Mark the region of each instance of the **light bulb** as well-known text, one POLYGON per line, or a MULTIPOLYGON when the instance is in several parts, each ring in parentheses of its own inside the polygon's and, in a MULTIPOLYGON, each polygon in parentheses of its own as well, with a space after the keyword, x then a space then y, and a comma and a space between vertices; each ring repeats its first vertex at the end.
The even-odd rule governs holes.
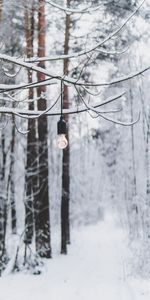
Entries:
POLYGON ((67 147, 68 143, 67 138, 66 140, 65 134, 60 134, 58 135, 57 144, 59 149, 65 149, 67 147))

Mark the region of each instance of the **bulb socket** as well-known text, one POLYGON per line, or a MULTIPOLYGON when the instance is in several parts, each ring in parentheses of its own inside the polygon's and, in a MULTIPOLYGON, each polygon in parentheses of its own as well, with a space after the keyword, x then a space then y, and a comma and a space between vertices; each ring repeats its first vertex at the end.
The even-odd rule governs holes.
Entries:
POLYGON ((57 133, 58 135, 62 134, 66 134, 67 126, 65 121, 62 115, 60 118, 60 119, 57 124, 57 133))

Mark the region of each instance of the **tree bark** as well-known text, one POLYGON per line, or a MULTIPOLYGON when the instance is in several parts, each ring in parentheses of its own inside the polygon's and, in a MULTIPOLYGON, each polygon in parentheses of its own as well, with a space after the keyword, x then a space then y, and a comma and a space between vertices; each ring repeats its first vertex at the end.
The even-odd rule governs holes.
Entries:
MULTIPOLYGON (((69 213, 70 193, 70 151, 68 146, 67 148, 63 150, 62 172, 62 189, 61 210, 61 253, 63 254, 67 254, 67 246, 70 242, 70 226, 69 213)), ((64 50, 64 54, 68 54, 69 50, 70 25, 70 15, 66 15, 65 26, 65 35, 64 50)), ((69 106, 69 95, 68 86, 64 85, 63 104, 63 108, 68 110, 69 106)), ((65 75, 68 75, 69 69, 69 60, 67 59, 65 60, 64 61, 64 67, 63 65, 65 75)), ((68 124, 69 120, 69 115, 65 115, 64 117, 67 124, 68 124)), ((66 136, 69 143, 69 137, 68 126, 66 136)), ((67 5, 69 8, 71 0, 67 0, 67 5)))
POLYGON ((3 5, 3 0, 0 0, 0 23, 2 19, 2 15, 3 5))
POLYGON ((10 164, 8 177, 7 184, 7 194, 6 199, 8 203, 9 199, 9 193, 10 195, 10 202, 11 208, 10 206, 11 214, 11 229, 13 234, 16 234, 17 232, 17 222, 16 211, 15 194, 15 184, 14 180, 15 180, 14 176, 15 170, 14 171, 15 157, 14 159, 15 152, 14 154, 15 148, 15 128, 14 119, 13 117, 12 124, 11 140, 10 151, 10 164))
MULTIPOLYGON (((5 140, 4 129, 1 134, 1 146, 0 165, 0 187, 1 191, 0 196, 0 275, 1 277, 1 273, 4 267, 3 263, 5 262, 5 258, 6 250, 5 246, 6 228, 7 209, 6 200, 6 196, 4 192, 5 190, 5 171, 6 159, 5 144, 5 140)), ((2 21, 2 14, 3 2, 4 1, 0 0, 0 24, 2 21)))
MULTIPOLYGON (((33 235, 33 208, 34 204, 37 200, 37 196, 38 180, 38 174, 37 176, 38 168, 38 153, 37 149, 36 126, 36 119, 28 119, 28 131, 27 140, 27 157, 26 166, 25 183, 26 189, 25 193, 26 197, 25 202, 25 235, 24 242, 29 245, 32 241, 33 235)), ((34 9, 33 5, 30 11, 26 6, 25 11, 25 27, 26 43, 26 47, 27 57, 31 58, 34 54, 34 48, 33 44, 34 40, 34 9)), ((32 70, 28 70, 28 82, 32 84, 32 70)), ((31 87, 29 90, 29 99, 33 99, 34 95, 34 91, 31 87)), ((35 106, 34 102, 29 102, 28 110, 34 110, 35 106)))
MULTIPOLYGON (((51 258, 50 231, 50 224, 49 201, 49 196, 48 173, 48 150, 47 135, 48 131, 47 124, 47 118, 44 114, 44 116, 38 119, 38 138, 39 144, 38 142, 39 154, 39 184, 38 201, 36 209, 38 222, 37 226, 36 239, 36 247, 38 254, 42 257, 51 258)), ((45 15, 45 0, 39 0, 38 23, 38 57, 42 57, 45 56, 45 30, 46 26, 45 15)), ((40 99, 38 102, 38 110, 46 110, 46 98, 45 100, 46 86, 41 86, 37 88, 37 94, 40 99)), ((45 79, 45 75, 41 73, 37 73, 38 81, 41 81, 45 79)), ((44 68, 46 63, 42 62, 38 65, 44 68)))
POLYGON ((1 139, 1 151, 2 151, 1 155, 0 170, 0 186, 1 190, 0 197, 0 276, 4 267, 3 264, 5 260, 6 249, 5 246, 6 228, 7 212, 6 198, 5 189, 5 172, 6 160, 5 143, 5 139, 4 132, 2 132, 1 139))

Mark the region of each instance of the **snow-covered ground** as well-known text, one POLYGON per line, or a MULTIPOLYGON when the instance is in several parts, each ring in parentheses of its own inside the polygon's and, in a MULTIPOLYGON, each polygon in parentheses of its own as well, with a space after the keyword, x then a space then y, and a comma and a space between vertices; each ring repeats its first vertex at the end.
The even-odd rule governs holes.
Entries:
POLYGON ((126 247, 126 235, 117 225, 110 214, 105 220, 96 225, 84 227, 77 232, 73 232, 73 239, 72 244, 69 249, 69 253, 67 256, 57 255, 46 263, 46 266, 42 275, 19 274, 3 276, 0 280, 0 300, 71 300, 150 300, 150 283, 148 286, 148 281, 141 281, 137 279, 132 280, 127 278, 126 269, 126 257, 129 255, 126 247))

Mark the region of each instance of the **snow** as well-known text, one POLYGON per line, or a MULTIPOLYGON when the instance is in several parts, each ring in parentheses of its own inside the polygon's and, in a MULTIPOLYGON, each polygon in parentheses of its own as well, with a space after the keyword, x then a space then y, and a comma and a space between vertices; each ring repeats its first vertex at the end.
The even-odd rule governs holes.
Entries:
POLYGON ((119 223, 109 214, 105 219, 97 224, 84 227, 77 231, 73 231, 73 238, 71 246, 69 246, 69 251, 68 255, 59 255, 58 253, 54 255, 53 259, 48 260, 42 274, 40 275, 36 275, 22 274, 22 273, 3 276, 0 281, 0 292, 1 290, 0 300, 42 300, 40 299, 49 300, 49 299, 56 300, 91 300, 95 299, 108 300, 146 300, 150 299, 150 287, 148 280, 130 279, 132 278, 127 277, 126 264, 128 254, 127 245, 127 237, 125 232, 120 227, 119 223))

